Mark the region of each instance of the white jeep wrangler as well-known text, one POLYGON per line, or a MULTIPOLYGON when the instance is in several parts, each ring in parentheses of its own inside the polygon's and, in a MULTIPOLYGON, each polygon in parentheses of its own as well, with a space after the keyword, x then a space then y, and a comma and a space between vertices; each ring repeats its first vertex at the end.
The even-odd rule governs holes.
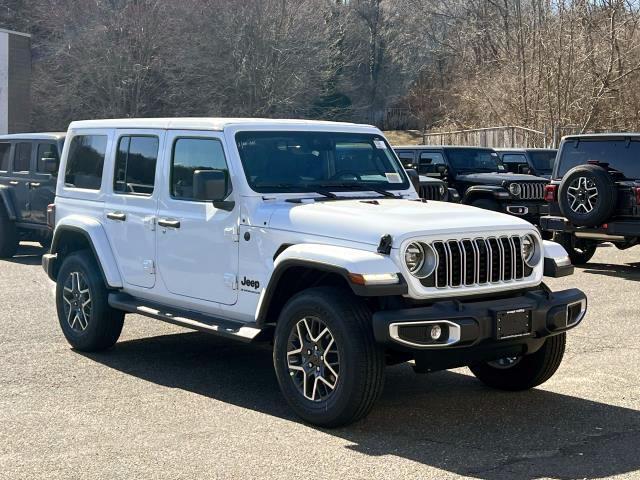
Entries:
POLYGON ((467 365, 484 384, 507 390, 530 389, 549 379, 560 365, 564 350, 566 331, 581 322, 586 311, 586 295, 575 289, 552 293, 542 282, 543 275, 560 276, 573 272, 566 253, 558 244, 542 241, 536 227, 518 218, 468 206, 419 199, 404 169, 380 131, 372 126, 306 121, 218 119, 129 119, 74 122, 70 125, 60 167, 55 204, 49 210, 55 229, 50 253, 43 257, 43 268, 57 284, 56 300, 60 326, 69 343, 78 350, 91 351, 112 347, 120 335, 125 313, 135 313, 190 328, 244 341, 273 340, 273 363, 283 395, 300 418, 320 426, 339 426, 365 416, 382 390, 384 365, 413 360, 418 373, 467 365))

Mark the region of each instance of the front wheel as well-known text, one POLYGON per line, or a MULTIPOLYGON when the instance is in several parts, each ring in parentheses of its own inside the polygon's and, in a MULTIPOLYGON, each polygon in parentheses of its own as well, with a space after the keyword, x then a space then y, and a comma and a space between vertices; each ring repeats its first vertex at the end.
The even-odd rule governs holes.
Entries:
POLYGON ((575 237, 573 234, 559 232, 553 235, 553 240, 563 246, 567 252, 573 264, 578 265, 586 264, 595 254, 597 247, 597 242, 590 240, 575 237))
POLYGON ((508 357, 489 362, 478 363, 469 367, 474 375, 483 383, 493 388, 511 391, 525 390, 533 388, 545 382, 551 378, 561 364, 565 349, 566 339, 566 332, 548 338, 540 349, 534 353, 519 357, 508 357))
POLYGON ((307 422, 323 427, 335 427, 351 423, 365 416, 371 409, 383 387, 384 357, 382 349, 375 343, 371 322, 371 313, 363 302, 344 290, 328 287, 320 287, 303 291, 292 298, 283 309, 276 327, 273 359, 275 370, 280 387, 287 401, 297 415, 307 422))
POLYGON ((64 335, 70 345, 77 350, 88 352, 102 350, 113 346, 119 337, 123 326, 124 312, 115 310, 108 305, 108 292, 99 269, 91 253, 86 250, 69 254, 64 260, 57 277, 56 296, 56 303, 59 322, 64 335))

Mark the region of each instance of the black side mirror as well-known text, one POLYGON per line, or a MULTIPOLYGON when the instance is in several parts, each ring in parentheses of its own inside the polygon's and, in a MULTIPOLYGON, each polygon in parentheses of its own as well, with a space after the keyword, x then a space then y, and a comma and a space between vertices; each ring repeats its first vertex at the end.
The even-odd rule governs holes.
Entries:
POLYGON ((40 159, 40 161, 42 166, 42 170, 44 173, 55 174, 58 172, 58 159, 51 157, 44 157, 40 159))
POLYGON ((214 207, 229 211, 233 209, 235 202, 229 202, 225 201, 230 192, 230 184, 228 171, 224 170, 195 170, 193 176, 193 196, 195 200, 206 201, 213 201, 214 207))
POLYGON ((531 170, 529 166, 527 165, 519 165, 518 172, 518 173, 525 174, 531 174, 531 170))
POLYGON ((414 169, 406 169, 406 172, 412 184, 418 193, 420 190, 420 181, 418 172, 414 169))

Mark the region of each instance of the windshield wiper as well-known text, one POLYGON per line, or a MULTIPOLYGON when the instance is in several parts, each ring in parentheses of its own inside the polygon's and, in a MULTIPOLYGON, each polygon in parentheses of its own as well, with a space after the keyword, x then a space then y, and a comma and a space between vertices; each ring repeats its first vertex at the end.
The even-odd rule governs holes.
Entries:
POLYGON ((318 186, 328 189, 333 188, 343 188, 354 189, 358 191, 372 191, 377 193, 385 197, 392 198, 402 198, 400 196, 381 188, 368 185, 351 183, 336 183, 332 184, 322 184, 318 186))
POLYGON ((303 184, 296 185, 288 184, 269 184, 267 185, 256 185, 256 187, 263 189, 273 189, 284 190, 280 193, 315 193, 331 199, 337 198, 337 196, 331 192, 320 186, 321 188, 315 185, 303 184))

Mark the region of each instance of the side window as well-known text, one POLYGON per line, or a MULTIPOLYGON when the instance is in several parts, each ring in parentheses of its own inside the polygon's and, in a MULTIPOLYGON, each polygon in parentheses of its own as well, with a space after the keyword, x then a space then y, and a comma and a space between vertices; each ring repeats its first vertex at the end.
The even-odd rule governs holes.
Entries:
POLYGON ((519 165, 527 165, 526 157, 522 154, 504 154, 502 157, 502 162, 508 171, 514 173, 519 173, 519 165))
POLYGON ((36 165, 36 171, 40 173, 49 173, 44 169, 44 165, 41 160, 44 158, 56 159, 55 160, 57 164, 59 161, 59 155, 57 145, 52 143, 40 143, 37 150, 36 165))
POLYGON ((29 142, 22 142, 16 144, 16 148, 14 157, 13 172, 30 172, 30 167, 32 148, 32 144, 29 142))
POLYGON ((100 189, 108 137, 105 135, 77 135, 71 140, 65 174, 65 186, 72 187, 94 190, 100 189))
POLYGON ((399 158, 403 166, 406 168, 414 163, 414 153, 410 151, 397 151, 398 158, 399 158))
POLYGON ((7 172, 9 168, 10 159, 11 145, 10 143, 0 143, 0 171, 7 172))
POLYGON ((445 164, 444 158, 442 154, 438 152, 423 152, 420 156, 420 164, 441 165, 445 164))
POLYGON ((174 142, 171 169, 171 196, 178 199, 186 200, 190 200, 194 199, 193 192, 193 175, 196 170, 219 170, 228 171, 222 145, 220 141, 215 139, 193 138, 179 138, 174 142))
POLYGON ((113 188, 115 193, 148 196, 152 195, 154 188, 156 167, 159 145, 159 138, 152 136, 124 136, 120 138, 116 157, 113 188))

